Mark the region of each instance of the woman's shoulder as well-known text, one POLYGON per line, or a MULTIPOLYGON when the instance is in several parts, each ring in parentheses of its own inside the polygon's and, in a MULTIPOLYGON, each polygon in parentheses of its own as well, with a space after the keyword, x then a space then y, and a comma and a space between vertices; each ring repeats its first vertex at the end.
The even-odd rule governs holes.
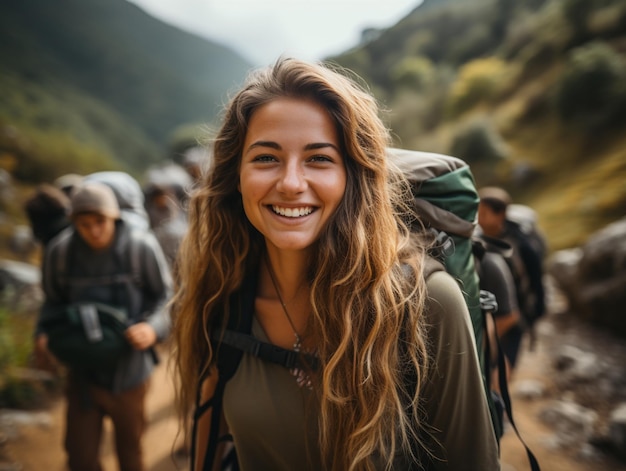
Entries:
POLYGON ((472 330, 470 317, 466 302, 461 289, 458 283, 449 273, 444 270, 438 270, 430 274, 426 279, 427 294, 425 314, 428 320, 428 324, 438 330, 441 335, 449 335, 453 333, 460 334, 461 331, 468 330, 472 330))
POLYGON ((428 266, 425 271, 425 278, 428 297, 427 304, 440 305, 446 307, 466 308, 466 304, 459 284, 445 269, 435 269, 428 273, 428 266))

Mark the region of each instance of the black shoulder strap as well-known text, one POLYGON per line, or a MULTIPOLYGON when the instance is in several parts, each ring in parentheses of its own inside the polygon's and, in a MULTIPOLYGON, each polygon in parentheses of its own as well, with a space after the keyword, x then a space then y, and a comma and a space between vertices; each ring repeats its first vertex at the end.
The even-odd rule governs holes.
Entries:
MULTIPOLYGON (((201 389, 204 377, 199 378, 196 400, 196 409, 194 413, 191 442, 190 469, 195 469, 196 451, 196 442, 198 423, 202 415, 208 410, 212 409, 211 421, 207 446, 201 469, 205 471, 211 471, 216 458, 218 444, 229 437, 220 437, 220 425, 222 410, 224 389, 228 380, 234 375, 243 355, 243 351, 220 341, 212 338, 218 374, 218 381, 213 396, 204 403, 201 403, 201 389)), ((249 334, 251 330, 256 290, 256 277, 250 276, 245 279, 240 289, 230 297, 230 309, 226 328, 220 334, 226 331, 236 331, 249 334)))
MULTIPOLYGON (((519 440, 524 447, 529 461, 530 466, 532 471, 540 471, 540 467, 536 458, 522 437, 514 421, 513 415, 512 404, 508 388, 508 383, 506 375, 507 368, 504 354, 498 336, 494 334, 497 350, 498 382, 500 390, 500 395, 504 404, 504 408, 508 419, 519 440)), ((490 340, 486 339, 486 356, 490 359, 489 346, 490 340)), ((493 313, 496 309, 484 311, 493 317, 494 324, 495 320, 493 313)))
POLYGON ((223 345, 227 345, 243 352, 259 358, 264 361, 282 366, 288 369, 299 368, 317 370, 319 366, 319 360, 315 355, 303 353, 288 349, 260 340, 253 335, 232 330, 226 330, 223 332, 215 332, 212 336, 213 340, 223 345))
POLYGON ((143 279, 141 275, 142 271, 141 250, 141 239, 145 236, 143 232, 132 228, 129 235, 129 246, 130 268, 130 273, 135 283, 139 286, 143 284, 143 279))
POLYGON ((55 261, 54 272, 57 279, 65 283, 68 275, 67 271, 69 264, 68 258, 70 250, 69 251, 69 246, 72 241, 74 234, 72 230, 63 231, 63 236, 58 239, 57 252, 55 261))
MULTIPOLYGON (((99 282, 124 281, 129 279, 140 288, 143 283, 143 279, 141 275, 142 267, 141 253, 142 239, 146 235, 142 231, 134 229, 129 229, 128 241, 129 247, 129 271, 109 276, 104 276, 99 278, 99 282)), ((66 285, 72 277, 70 275, 70 268, 72 264, 73 245, 77 236, 74 231, 68 231, 58 242, 55 264, 55 275, 62 284, 66 285)), ((74 283, 88 284, 90 281, 72 280, 74 283)))

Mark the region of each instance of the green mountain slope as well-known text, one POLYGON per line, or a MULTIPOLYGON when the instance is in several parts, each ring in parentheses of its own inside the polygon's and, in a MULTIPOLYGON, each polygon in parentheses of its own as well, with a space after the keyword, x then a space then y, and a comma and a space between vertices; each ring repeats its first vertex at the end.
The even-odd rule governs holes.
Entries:
POLYGON ((495 184, 506 187, 517 201, 530 204, 536 209, 553 250, 584 243, 589 234, 626 214, 626 11, 626 0, 451 0, 425 2, 391 28, 379 32, 377 37, 343 54, 328 59, 357 72, 388 111, 385 115, 397 146, 452 154, 469 161, 479 186, 495 184))
POLYGON ((5 0, 0 6, 0 83, 6 95, 0 99, 0 124, 14 127, 29 139, 37 141, 36 134, 44 133, 50 137, 63 135, 65 139, 90 148, 99 156, 95 160, 110 160, 137 169, 162 157, 160 151, 175 128, 188 122, 211 122, 220 110, 228 91, 241 82, 250 66, 243 58, 228 48, 181 31, 156 20, 125 0, 5 0))

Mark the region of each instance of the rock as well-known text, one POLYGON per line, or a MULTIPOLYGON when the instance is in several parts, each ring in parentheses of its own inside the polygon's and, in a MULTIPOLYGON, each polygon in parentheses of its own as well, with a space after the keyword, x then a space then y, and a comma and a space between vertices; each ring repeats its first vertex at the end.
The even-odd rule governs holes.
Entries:
POLYGON ((13 312, 32 312, 38 309, 43 301, 43 292, 41 288, 41 270, 37 267, 29 263, 19 262, 12 260, 0 260, 0 293, 2 296, 2 302, 13 312))
POLYGON ((9 260, 0 260, 0 273, 6 274, 5 276, 10 279, 13 284, 26 285, 30 286, 39 284, 41 277, 39 267, 26 263, 9 260))
POLYGON ((17 225, 13 227, 13 232, 10 239, 9 246, 13 254, 19 257, 20 259, 25 260, 37 249, 37 242, 34 237, 30 226, 24 225, 17 225))
POLYGON ((32 311, 37 310, 43 301, 43 294, 40 283, 41 275, 40 268, 34 265, 22 262, 7 260, 0 260, 0 293, 3 301, 11 311, 32 311))
POLYGON ((536 399, 544 396, 546 387, 542 381, 536 380, 522 380, 524 381, 519 381, 514 384, 513 392, 515 397, 523 399, 528 400, 536 399))
POLYGON ((613 333, 626 338, 626 318, 623 314, 623 307, 626 303, 626 218, 622 218, 592 235, 580 249, 559 252, 552 257, 548 264, 548 270, 568 298, 570 309, 585 319, 595 324, 609 328, 613 333))
POLYGON ((583 255, 582 247, 556 251, 548 260, 546 264, 546 270, 551 276, 557 285, 567 297, 571 304, 572 298, 576 298, 578 265, 583 255))
POLYGON ((597 448, 592 445, 588 443, 583 443, 578 451, 578 456, 586 461, 599 461, 602 456, 597 448))
POLYGON ((51 415, 47 412, 40 412, 36 411, 32 412, 28 411, 12 409, 2 409, 0 412, 0 429, 5 430, 5 426, 8 429, 13 429, 17 426, 26 425, 31 425, 40 426, 48 429, 52 423, 51 415))
POLYGON ((609 421, 609 440, 612 448, 620 458, 626 459, 626 403, 621 403, 611 413, 609 421))
POLYGON ((539 417, 542 421, 555 429, 560 446, 569 446, 578 444, 582 442, 587 442, 592 433, 598 417, 596 412, 573 402, 555 400, 550 403, 540 412, 539 417))
POLYGON ((553 360, 555 368, 563 373, 570 380, 575 381, 588 382, 595 381, 603 373, 603 369, 596 355, 585 351, 579 348, 569 345, 563 345, 557 351, 553 360))

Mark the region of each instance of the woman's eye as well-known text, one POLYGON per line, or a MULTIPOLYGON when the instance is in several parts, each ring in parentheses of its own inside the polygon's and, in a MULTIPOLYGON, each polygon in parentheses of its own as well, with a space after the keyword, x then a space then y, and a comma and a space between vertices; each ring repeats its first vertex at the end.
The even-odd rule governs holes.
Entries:
POLYGON ((276 158, 274 156, 266 154, 261 154, 263 155, 259 155, 254 158, 253 161, 260 162, 272 162, 276 161, 276 158))
POLYGON ((310 158, 310 161, 315 162, 329 162, 333 160, 329 157, 325 155, 315 155, 310 158))

